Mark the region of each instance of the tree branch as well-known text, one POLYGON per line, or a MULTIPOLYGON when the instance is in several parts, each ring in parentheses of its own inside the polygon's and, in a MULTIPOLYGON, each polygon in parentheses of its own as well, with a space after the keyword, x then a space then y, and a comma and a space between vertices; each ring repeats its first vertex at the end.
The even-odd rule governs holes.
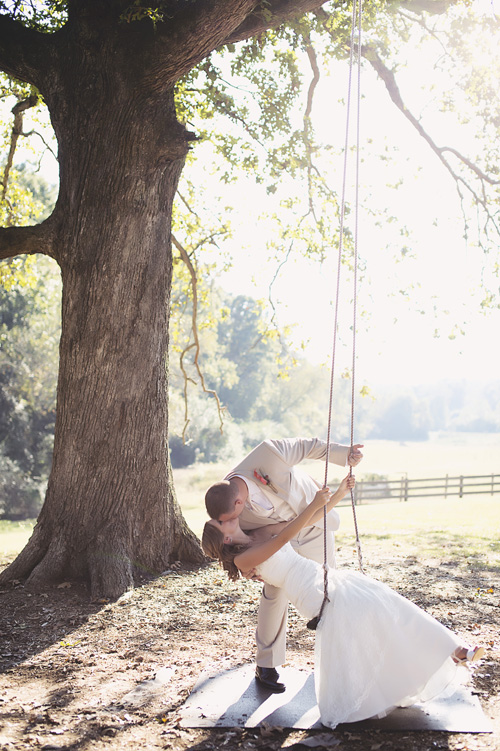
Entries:
POLYGON ((312 161, 313 148, 312 139, 312 132, 311 115, 314 95, 320 76, 319 67, 317 61, 317 57, 309 35, 304 38, 305 44, 305 48, 312 71, 312 77, 308 89, 307 102, 303 120, 304 125, 303 130, 303 138, 305 147, 307 166, 308 198, 309 202, 309 209, 316 220, 312 195, 312 171, 314 167, 312 161))
POLYGON ((14 116, 14 120, 11 135, 11 141, 3 178, 2 183, 2 200, 6 200, 6 195, 9 176, 13 161, 19 137, 22 133, 23 125, 24 112, 28 109, 36 105, 38 101, 38 95, 34 94, 24 100, 18 102, 12 109, 14 116))
POLYGON ((38 225, 23 227, 14 227, 0 228, 0 259, 4 260, 20 255, 28 255, 38 253, 53 257, 55 257, 53 222, 48 219, 38 225))
POLYGON ((226 44, 238 42, 263 33, 270 28, 274 28, 293 18, 299 17, 308 12, 316 10, 324 4, 327 0, 267 0, 269 1, 259 3, 257 8, 246 17, 243 23, 232 32, 225 41, 226 44))
POLYGON ((28 28, 19 22, 14 20, 5 14, 0 14, 0 69, 12 77, 31 84, 43 91, 43 82, 49 69, 54 34, 44 34, 28 28))
POLYGON ((187 72, 214 50, 226 44, 237 42, 249 38, 320 7, 327 0, 205 0, 205 2, 195 2, 165 18, 163 22, 157 24, 155 32, 155 57, 152 68, 155 80, 177 80, 179 76, 187 72))
POLYGON ((482 207, 487 218, 487 223, 491 223, 495 227, 495 231, 500 234, 500 230, 495 216, 491 213, 485 190, 485 184, 495 186, 500 184, 500 180, 494 180, 469 159, 454 148, 449 146, 438 146, 414 115, 409 111, 404 103, 397 85, 393 71, 388 69, 372 46, 363 46, 361 51, 363 56, 372 66, 384 83, 393 102, 426 142, 455 181, 461 199, 463 200, 462 187, 470 193, 476 203, 482 207), (461 175, 457 173, 446 154, 453 154, 479 181, 479 191, 461 175))
POLYGON ((234 29, 241 25, 257 4, 255 0, 207 0, 203 1, 179 4, 170 17, 165 14, 163 22, 156 24, 154 42, 150 47, 152 51, 151 66, 154 81, 161 81, 163 85, 167 82, 171 83, 190 70, 214 50, 224 44, 234 29))
POLYGON ((192 303, 192 330, 194 342, 190 343, 182 352, 180 358, 180 365, 184 380, 184 390, 185 420, 183 432, 183 442, 185 442, 186 433, 189 422, 189 416, 187 390, 188 382, 195 383, 193 379, 189 377, 184 366, 184 358, 191 349, 195 350, 193 361, 203 391, 216 399, 221 434, 223 431, 223 409, 217 392, 206 387, 204 376, 199 363, 200 347, 197 319, 198 309, 197 275, 188 253, 178 240, 172 234, 172 241, 179 252, 182 260, 186 266, 190 275, 193 298, 192 303))

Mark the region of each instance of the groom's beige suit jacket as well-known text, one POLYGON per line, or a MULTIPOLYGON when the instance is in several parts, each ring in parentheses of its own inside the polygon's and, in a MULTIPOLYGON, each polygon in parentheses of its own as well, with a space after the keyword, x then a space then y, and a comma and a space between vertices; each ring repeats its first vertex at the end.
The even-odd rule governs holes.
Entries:
MULTIPOLYGON (((257 483, 272 505, 272 510, 258 509, 246 505, 240 516, 241 528, 247 530, 282 521, 289 521, 297 516, 312 500, 320 485, 296 465, 308 459, 324 460, 326 456, 326 443, 316 438, 294 438, 278 440, 265 440, 247 455, 225 478, 229 479, 236 474, 257 483), (269 484, 263 484, 254 473, 269 479, 269 484)), ((346 466, 349 447, 333 443, 330 445, 329 462, 346 466)), ((327 516, 327 528, 332 531, 338 529, 339 519, 337 512, 332 509, 327 516)), ((316 526, 323 528, 323 519, 316 526)))
MULTIPOLYGON (((226 475, 226 480, 236 475, 255 481, 271 503, 272 508, 264 509, 246 504, 239 518, 242 529, 248 530, 283 521, 290 521, 311 502, 320 485, 296 465, 308 459, 326 460, 326 442, 316 438, 294 438, 278 440, 266 440, 260 444, 226 475), (255 476, 255 472, 262 477, 267 477, 269 484, 264 484, 255 476)), ((257 647, 257 664, 263 667, 274 667, 285 662, 287 610, 288 601, 281 589, 265 584, 260 602, 256 635, 257 647)), ((291 543, 300 554, 322 563, 324 555, 323 524, 322 520, 314 526, 304 528, 291 543)), ((330 565, 334 565, 334 531, 339 527, 339 516, 333 508, 327 515, 328 557, 330 565)), ((350 447, 330 443, 329 462, 346 466, 350 447)))

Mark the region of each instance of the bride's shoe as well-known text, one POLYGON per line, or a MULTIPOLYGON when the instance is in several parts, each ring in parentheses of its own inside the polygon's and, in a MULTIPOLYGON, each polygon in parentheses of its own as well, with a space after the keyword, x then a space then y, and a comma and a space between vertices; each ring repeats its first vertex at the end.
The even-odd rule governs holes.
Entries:
POLYGON ((455 653, 452 654, 452 658, 455 664, 460 665, 464 665, 470 662, 475 662, 479 660, 484 656, 485 652, 485 648, 480 646, 476 646, 469 649, 461 648, 456 651, 460 652, 465 651, 465 656, 460 657, 455 653))

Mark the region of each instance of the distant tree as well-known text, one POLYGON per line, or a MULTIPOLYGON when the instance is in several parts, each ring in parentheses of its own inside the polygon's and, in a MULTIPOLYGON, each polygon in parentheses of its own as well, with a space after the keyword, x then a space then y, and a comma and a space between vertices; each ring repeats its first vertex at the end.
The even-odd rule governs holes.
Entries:
MULTIPOLYGON (((0 460, 2 464, 0 490, 0 516, 11 519, 35 518, 40 510, 51 461, 55 419, 58 344, 60 333, 60 279, 54 263, 45 258, 24 256, 0 267, 0 460)), ((21 224, 42 219, 49 215, 55 201, 54 189, 26 163, 16 167, 9 165, 8 182, 3 184, 4 201, 0 201, 0 211, 3 220, 7 225, 13 220, 21 224), (9 200, 5 199, 8 184, 9 200)))
POLYGON ((8 291, 0 285, 0 454, 9 460, 9 483, 0 487, 0 501, 3 507, 3 516, 7 518, 23 518, 23 514, 33 518, 40 510, 42 498, 41 493, 46 484, 51 460, 56 410, 56 384, 59 335, 59 285, 53 275, 52 264, 41 258, 37 264, 37 281, 32 285, 13 285, 8 291))
POLYGON ((217 340, 221 352, 234 368, 234 381, 231 385, 224 378, 213 384, 225 406, 233 417, 240 420, 259 419, 259 410, 265 410, 262 397, 268 379, 275 378, 279 369, 278 360, 282 347, 267 328, 261 304, 249 297, 240 295, 230 301, 228 315, 217 325, 217 340))
POLYGON ((428 436, 428 420, 425 406, 412 395, 408 394, 397 396, 389 400, 387 404, 378 415, 370 437, 391 440, 405 441, 426 440, 428 436))

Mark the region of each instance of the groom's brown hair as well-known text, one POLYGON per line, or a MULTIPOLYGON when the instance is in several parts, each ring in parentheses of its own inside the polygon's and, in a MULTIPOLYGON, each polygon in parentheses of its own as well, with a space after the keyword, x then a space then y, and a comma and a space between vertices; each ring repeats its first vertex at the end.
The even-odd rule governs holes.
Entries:
POLYGON ((207 512, 211 519, 218 520, 221 515, 234 511, 234 503, 239 490, 227 480, 223 480, 212 485, 207 491, 205 497, 205 503, 207 512))

